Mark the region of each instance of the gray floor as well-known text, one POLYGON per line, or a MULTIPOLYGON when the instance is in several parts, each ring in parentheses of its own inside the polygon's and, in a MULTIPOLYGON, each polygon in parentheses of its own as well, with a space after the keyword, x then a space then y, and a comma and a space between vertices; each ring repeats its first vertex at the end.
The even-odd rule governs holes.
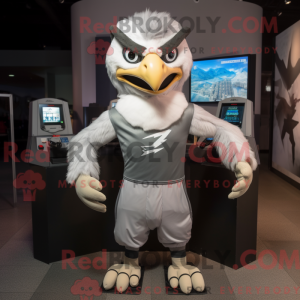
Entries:
MULTIPOLYGON (((251 270, 244 268, 237 270, 230 269, 207 259, 205 263, 201 256, 199 264, 209 290, 209 294, 201 296, 190 295, 189 299, 202 297, 206 299, 262 299, 266 300, 281 299, 300 299, 300 266, 296 269, 295 262, 290 266, 279 261, 273 261, 274 256, 279 257, 280 251, 285 250, 289 259, 294 251, 299 260, 300 236, 300 191, 287 183, 269 171, 266 166, 267 155, 261 157, 263 163, 260 170, 259 205, 258 218, 258 253, 266 252, 263 259, 264 265, 270 265, 274 262, 273 269, 264 269, 258 261, 251 264, 255 269, 251 270), (213 265, 212 269, 204 268, 205 265, 213 265)), ((12 209, 8 203, 9 199, 2 184, 7 181, 8 173, 1 171, 0 211, 0 300, 6 300, 15 299, 19 300, 62 299, 70 299, 91 300, 91 297, 82 297, 71 289, 75 282, 86 277, 98 281, 101 286, 105 272, 93 269, 83 270, 75 263, 76 269, 63 269, 61 262, 48 265, 34 259, 32 252, 32 232, 30 202, 23 202, 21 193, 19 196, 19 204, 17 208, 12 209)), ((165 294, 163 269, 162 265, 156 266, 151 266, 151 255, 148 255, 148 266, 145 273, 141 295, 125 295, 103 294, 99 296, 94 296, 93 300, 100 299, 153 299, 172 298, 165 294)), ((92 259, 102 254, 95 253, 87 256, 92 259)), ((187 298, 177 294, 176 299, 187 298)), ((187 257, 192 260, 192 254, 187 257)), ((21 164, 16 168, 22 169, 21 164)), ((113 252, 109 255, 113 258, 113 252)))

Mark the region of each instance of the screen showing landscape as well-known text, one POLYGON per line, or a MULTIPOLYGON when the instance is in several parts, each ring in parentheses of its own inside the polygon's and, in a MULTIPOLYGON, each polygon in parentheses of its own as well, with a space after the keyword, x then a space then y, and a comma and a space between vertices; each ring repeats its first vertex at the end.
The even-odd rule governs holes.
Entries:
POLYGON ((214 102, 233 97, 238 97, 247 98, 248 68, 248 56, 243 57, 235 57, 219 59, 213 59, 197 61, 194 61, 191 73, 191 102, 214 102))
POLYGON ((60 108, 58 107, 42 107, 43 115, 43 122, 46 123, 53 123, 60 122, 60 108))

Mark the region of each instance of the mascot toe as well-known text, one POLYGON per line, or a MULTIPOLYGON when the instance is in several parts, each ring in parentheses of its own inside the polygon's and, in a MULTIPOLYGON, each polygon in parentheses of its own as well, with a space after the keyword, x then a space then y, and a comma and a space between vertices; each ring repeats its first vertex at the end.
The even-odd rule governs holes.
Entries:
POLYGON ((125 292, 129 285, 132 287, 137 287, 139 284, 139 280, 141 276, 141 269, 138 263, 138 258, 128 258, 125 254, 124 264, 117 264, 110 267, 107 272, 104 278, 103 283, 103 287, 107 290, 112 288, 115 286, 120 293, 125 292))
POLYGON ((187 294, 191 292, 193 287, 197 292, 202 292, 205 287, 205 283, 202 275, 199 269, 195 266, 187 265, 185 251, 174 251, 176 252, 171 251, 172 263, 168 270, 168 279, 171 287, 176 288, 180 287, 181 291, 187 294))

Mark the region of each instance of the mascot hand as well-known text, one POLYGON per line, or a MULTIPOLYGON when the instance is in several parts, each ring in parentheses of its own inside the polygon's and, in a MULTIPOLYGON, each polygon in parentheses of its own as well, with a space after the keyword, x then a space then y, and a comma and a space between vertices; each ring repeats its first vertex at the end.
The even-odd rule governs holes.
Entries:
POLYGON ((98 202, 101 201, 101 202, 106 200, 106 198, 104 194, 100 192, 102 190, 102 186, 100 182, 96 179, 87 175, 80 175, 76 181, 76 191, 78 196, 83 202, 86 205, 90 208, 99 212, 106 212, 106 206, 103 204, 98 202))
POLYGON ((237 182, 232 189, 232 191, 227 198, 231 199, 235 199, 243 195, 248 189, 251 183, 253 178, 253 174, 251 166, 246 162, 238 162, 236 166, 235 173, 237 180, 237 182))

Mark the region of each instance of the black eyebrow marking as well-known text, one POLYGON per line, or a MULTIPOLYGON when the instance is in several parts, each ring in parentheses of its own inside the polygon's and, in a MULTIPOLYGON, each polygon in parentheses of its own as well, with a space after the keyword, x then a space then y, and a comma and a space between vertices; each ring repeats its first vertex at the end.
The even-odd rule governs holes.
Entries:
MULTIPOLYGON (((146 48, 143 46, 138 44, 132 40, 125 34, 115 25, 112 25, 109 27, 112 39, 115 38, 118 40, 123 47, 141 55, 145 50, 146 48)), ((184 27, 168 41, 164 44, 158 48, 162 51, 162 55, 168 54, 168 53, 172 52, 174 48, 177 48, 184 39, 190 34, 191 30, 190 28, 186 27, 184 27)))
POLYGON ((141 55, 145 50, 146 48, 143 46, 136 43, 132 40, 125 34, 115 25, 111 25, 109 28, 110 30, 112 40, 114 38, 116 38, 118 40, 123 47, 141 55))
POLYGON ((158 48, 162 51, 162 55, 168 54, 168 53, 172 52, 174 48, 177 48, 184 39, 190 34, 191 30, 190 28, 186 27, 184 27, 172 38, 164 44, 158 48))

